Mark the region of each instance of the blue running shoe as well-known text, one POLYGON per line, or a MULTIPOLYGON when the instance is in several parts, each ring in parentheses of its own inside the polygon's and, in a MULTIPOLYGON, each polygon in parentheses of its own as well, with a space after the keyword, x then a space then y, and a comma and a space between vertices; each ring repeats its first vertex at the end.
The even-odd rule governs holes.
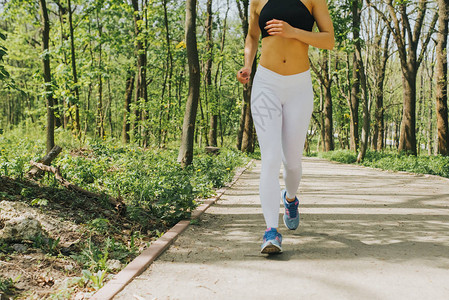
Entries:
POLYGON ((299 212, 298 208, 299 204, 299 201, 295 195, 295 201, 291 202, 287 202, 286 197, 287 191, 284 189, 281 196, 285 208, 285 212, 283 216, 284 223, 287 228, 291 230, 296 230, 299 225, 300 218, 299 217, 299 212))
POLYGON ((261 253, 266 254, 270 254, 281 253, 282 251, 281 245, 282 241, 282 235, 278 232, 276 228, 268 228, 265 232, 263 238, 263 243, 261 247, 261 253))

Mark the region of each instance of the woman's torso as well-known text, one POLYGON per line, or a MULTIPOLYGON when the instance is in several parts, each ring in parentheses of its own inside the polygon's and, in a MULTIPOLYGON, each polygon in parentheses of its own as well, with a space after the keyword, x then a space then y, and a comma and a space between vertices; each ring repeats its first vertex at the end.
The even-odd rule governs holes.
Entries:
MULTIPOLYGON (((269 36, 262 39, 262 50, 259 64, 277 73, 284 75, 290 75, 303 72, 309 69, 309 64, 308 51, 309 45, 295 39, 289 39, 276 36, 269 36)), ((279 1, 277 0, 260 0, 256 10, 258 17, 266 4, 270 1, 279 1)), ((301 1, 310 13, 312 5, 312 0, 303 0, 301 1)))

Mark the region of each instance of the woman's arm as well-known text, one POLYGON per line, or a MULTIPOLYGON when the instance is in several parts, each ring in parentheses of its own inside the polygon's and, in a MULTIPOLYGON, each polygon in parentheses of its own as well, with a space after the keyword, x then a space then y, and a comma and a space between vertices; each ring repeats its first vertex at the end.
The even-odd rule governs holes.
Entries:
POLYGON ((325 0, 314 0, 313 3, 312 12, 320 32, 312 32, 292 27, 286 22, 274 19, 267 22, 267 26, 265 27, 270 35, 276 35, 287 38, 293 38, 315 47, 329 50, 333 49, 335 43, 333 23, 330 17, 327 5, 325 0))
POLYGON ((259 45, 260 29, 258 23, 259 17, 257 14, 257 9, 259 0, 251 0, 250 5, 250 16, 249 23, 248 34, 245 41, 244 56, 244 67, 238 72, 237 76, 238 80, 242 83, 248 83, 250 76, 253 62, 259 45))

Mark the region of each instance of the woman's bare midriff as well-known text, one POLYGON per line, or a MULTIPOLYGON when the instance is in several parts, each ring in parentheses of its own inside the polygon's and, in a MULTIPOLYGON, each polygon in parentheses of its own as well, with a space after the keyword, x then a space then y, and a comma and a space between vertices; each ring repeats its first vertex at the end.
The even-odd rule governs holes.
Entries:
MULTIPOLYGON (((259 62, 262 66, 282 75, 293 75, 306 71, 310 68, 308 53, 309 45, 294 39, 289 39, 277 36, 268 36, 262 39, 262 45, 260 61, 259 62)), ((257 14, 260 15, 260 12, 268 1, 269 0, 259 0, 258 5, 257 14)), ((310 11, 311 7, 311 0, 302 0, 303 3, 310 11)))
POLYGON ((301 73, 308 70, 310 66, 309 64, 308 51, 309 46, 308 45, 297 40, 284 38, 277 36, 267 36, 262 41, 262 48, 261 52, 260 63, 262 66, 282 75, 291 75, 301 73))

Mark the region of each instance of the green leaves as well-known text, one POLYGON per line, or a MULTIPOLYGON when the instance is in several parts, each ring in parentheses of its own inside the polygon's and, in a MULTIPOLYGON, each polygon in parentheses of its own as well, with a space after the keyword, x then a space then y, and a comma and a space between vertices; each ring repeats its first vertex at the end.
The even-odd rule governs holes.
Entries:
POLYGON ((4 58, 7 54, 7 49, 4 45, 3 47, 3 41, 6 41, 6 35, 0 32, 0 80, 2 80, 8 77, 10 77, 10 75, 6 70, 3 64, 4 58))
MULTIPOLYGON (((411 172, 416 173, 436 175, 449 178, 449 157, 439 155, 437 156, 426 156, 428 155, 417 156, 401 154, 394 151, 388 151, 386 150, 381 152, 371 151, 367 151, 366 155, 361 165, 389 170, 411 172)), ((345 163, 355 163, 357 154, 348 150, 338 150, 334 151, 319 153, 319 156, 327 159, 345 163)))

